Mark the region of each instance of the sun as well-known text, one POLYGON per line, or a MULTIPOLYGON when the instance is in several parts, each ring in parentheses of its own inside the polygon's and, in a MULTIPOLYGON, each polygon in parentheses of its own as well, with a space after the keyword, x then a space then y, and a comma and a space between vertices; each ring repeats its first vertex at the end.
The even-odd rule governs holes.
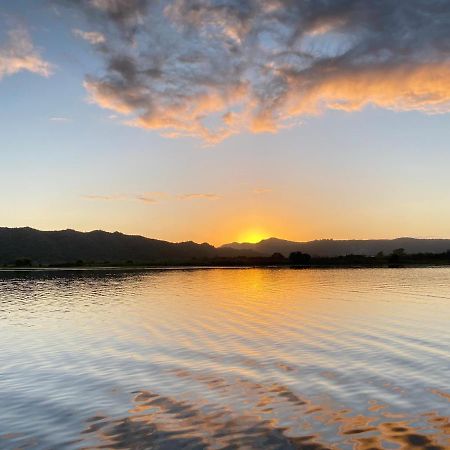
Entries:
POLYGON ((257 243, 264 239, 267 239, 269 236, 264 232, 260 230, 248 230, 244 232, 239 236, 238 242, 243 243, 257 243))

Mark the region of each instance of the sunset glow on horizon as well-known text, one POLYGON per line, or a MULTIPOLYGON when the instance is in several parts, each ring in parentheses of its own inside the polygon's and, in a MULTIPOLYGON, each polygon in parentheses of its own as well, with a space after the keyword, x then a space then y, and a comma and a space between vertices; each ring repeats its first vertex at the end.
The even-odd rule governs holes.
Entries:
POLYGON ((359 1, 310 2, 205 0, 180 0, 153 2, 146 0, 52 0, 45 2, 19 0, 1 5, 0 25, 0 149, 0 190, 9 194, 0 197, 0 226, 115 231, 177 242, 191 240, 219 245, 231 242, 256 242, 271 237, 302 241, 327 238, 356 239, 411 237, 449 237, 450 224, 449 194, 450 140, 450 6, 435 1, 381 2, 372 8, 359 1))
POLYGON ((250 230, 241 234, 237 240, 237 242, 242 243, 258 243, 263 240, 271 237, 271 236, 265 233, 258 230, 250 230))

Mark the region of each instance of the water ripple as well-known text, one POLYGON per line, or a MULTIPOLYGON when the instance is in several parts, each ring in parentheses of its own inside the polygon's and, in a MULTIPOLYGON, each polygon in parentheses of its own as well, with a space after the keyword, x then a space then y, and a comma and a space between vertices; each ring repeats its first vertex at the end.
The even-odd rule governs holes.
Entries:
POLYGON ((282 269, 103 271, 0 271, 0 358, 0 449, 65 449, 110 448, 125 449, 351 449, 362 450, 392 448, 436 450, 450 448, 450 269, 446 268, 388 270, 296 270, 282 269))

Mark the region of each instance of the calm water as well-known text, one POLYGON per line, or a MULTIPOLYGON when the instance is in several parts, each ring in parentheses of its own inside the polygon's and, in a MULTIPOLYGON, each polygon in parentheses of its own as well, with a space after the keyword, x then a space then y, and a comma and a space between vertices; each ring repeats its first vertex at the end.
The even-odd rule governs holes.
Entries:
POLYGON ((0 272, 0 448, 64 449, 95 448, 166 449, 366 449, 386 448, 427 449, 450 448, 450 268, 425 269, 325 270, 254 269, 160 270, 135 272, 103 271, 0 272))

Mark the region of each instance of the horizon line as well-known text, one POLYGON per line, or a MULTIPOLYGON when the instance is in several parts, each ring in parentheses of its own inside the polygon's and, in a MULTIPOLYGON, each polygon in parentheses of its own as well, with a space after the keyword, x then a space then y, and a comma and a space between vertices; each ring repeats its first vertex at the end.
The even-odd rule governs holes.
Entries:
POLYGON ((40 232, 55 232, 74 231, 72 232, 87 234, 97 232, 101 232, 111 234, 121 234, 127 236, 131 236, 177 244, 190 242, 201 245, 202 244, 207 244, 217 248, 229 245, 237 244, 238 245, 257 245, 265 241, 274 239, 282 241, 297 243, 307 243, 319 241, 390 241, 402 239, 427 240, 450 240, 450 237, 423 237, 419 236, 415 237, 411 236, 399 236, 391 238, 386 237, 382 238, 318 238, 307 240, 296 240, 283 238, 272 236, 262 239, 258 242, 238 241, 233 241, 215 245, 205 241, 201 242, 197 242, 191 239, 176 241, 170 241, 165 239, 152 237, 143 234, 125 233, 119 230, 109 231, 101 229, 81 230, 77 230, 73 228, 57 229, 41 229, 30 226, 18 226, 16 227, 0 226, 0 229, 7 229, 11 230, 28 229, 40 232))

